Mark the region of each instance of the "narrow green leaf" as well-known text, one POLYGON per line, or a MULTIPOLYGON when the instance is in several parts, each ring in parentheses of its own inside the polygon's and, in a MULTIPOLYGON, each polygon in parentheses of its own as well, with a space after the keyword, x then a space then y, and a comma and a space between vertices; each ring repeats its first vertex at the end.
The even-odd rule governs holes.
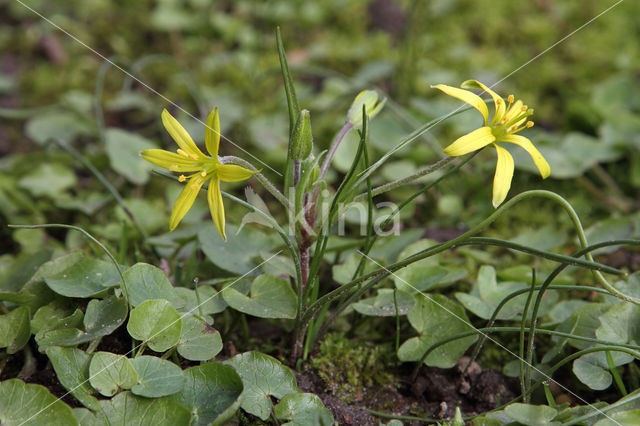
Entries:
POLYGON ((276 27, 276 40, 279 58, 284 82, 284 86, 288 105, 290 122, 290 134, 292 133, 295 126, 296 120, 300 113, 300 109, 297 98, 292 78, 289 70, 284 47, 281 35, 280 27, 276 27))
POLYGON ((288 196, 288 189, 292 186, 293 172, 293 155, 292 151, 294 130, 297 118, 300 114, 300 110, 293 82, 288 66, 281 35, 280 28, 276 27, 276 41, 279 58, 283 77, 285 93, 287 101, 288 107, 290 124, 289 129, 289 142, 284 177, 284 186, 285 196, 288 196))

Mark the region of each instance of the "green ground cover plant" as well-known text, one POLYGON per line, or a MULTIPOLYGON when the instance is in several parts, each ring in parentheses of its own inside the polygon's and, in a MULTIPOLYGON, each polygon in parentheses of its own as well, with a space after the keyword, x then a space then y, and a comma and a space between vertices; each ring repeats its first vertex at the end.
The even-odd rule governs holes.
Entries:
POLYGON ((197 0, 166 0, 127 7, 94 1, 55 5, 39 1, 0 1, 0 60, 0 238, 0 423, 11 425, 202 424, 526 424, 640 424, 640 257, 640 216, 637 212, 640 181, 640 65, 633 18, 640 6, 629 2, 416 1, 236 2, 218 6, 197 0), (104 17, 92 27, 83 23, 95 16, 104 17))

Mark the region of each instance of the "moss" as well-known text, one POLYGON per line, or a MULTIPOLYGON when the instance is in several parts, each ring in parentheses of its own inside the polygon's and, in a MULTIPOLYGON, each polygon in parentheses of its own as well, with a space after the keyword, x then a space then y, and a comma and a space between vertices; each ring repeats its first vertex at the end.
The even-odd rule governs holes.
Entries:
POLYGON ((387 370, 393 361, 393 351, 391 345, 379 345, 368 342, 347 339, 343 336, 338 334, 328 334, 321 344, 319 355, 310 361, 325 384, 327 392, 337 397, 347 403, 362 400, 365 388, 373 386, 384 386, 394 382, 394 376, 387 370))
POLYGON ((489 342, 485 343, 477 359, 478 364, 483 368, 490 368, 499 371, 501 371, 506 364, 514 359, 512 352, 513 353, 517 354, 519 350, 519 344, 517 339, 505 339, 500 343, 508 348, 512 353, 505 350, 501 347, 499 347, 489 342))

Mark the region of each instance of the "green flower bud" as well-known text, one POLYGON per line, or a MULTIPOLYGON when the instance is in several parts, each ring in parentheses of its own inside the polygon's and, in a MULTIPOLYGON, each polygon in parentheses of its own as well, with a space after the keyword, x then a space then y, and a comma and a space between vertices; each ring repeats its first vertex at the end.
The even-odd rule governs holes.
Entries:
POLYGON ((294 160, 300 161, 305 159, 310 155, 313 144, 313 139, 310 120, 310 112, 304 108, 300 113, 296 122, 292 139, 291 158, 294 160))
POLYGON ((366 109, 366 114, 371 118, 378 114, 386 102, 386 98, 382 98, 380 102, 378 102, 379 96, 377 92, 373 90, 363 90, 355 98, 347 114, 347 121, 351 123, 355 127, 360 127, 362 124, 362 110, 364 105, 366 109))

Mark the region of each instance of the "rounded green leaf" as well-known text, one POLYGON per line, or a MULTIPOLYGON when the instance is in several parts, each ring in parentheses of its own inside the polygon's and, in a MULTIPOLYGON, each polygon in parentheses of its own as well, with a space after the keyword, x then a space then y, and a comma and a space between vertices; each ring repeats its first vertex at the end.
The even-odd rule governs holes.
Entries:
POLYGON ((149 398, 156 398, 173 394, 183 389, 185 380, 181 368, 177 365, 169 361, 153 356, 140 356, 130 360, 130 362, 138 374, 138 383, 131 388, 131 392, 137 395, 149 398))
POLYGON ((153 143, 137 134, 114 128, 110 128, 105 130, 105 149, 109 159, 112 168, 130 181, 135 184, 142 185, 148 181, 149 173, 152 167, 151 164, 143 160, 138 153, 143 150, 157 147, 153 143))
POLYGON ((7 348, 7 354, 13 354, 21 350, 28 341, 31 334, 30 323, 30 313, 27 307, 21 306, 4 315, 0 315, 0 348, 7 348))
POLYGON ((36 311, 31 321, 31 330, 36 336, 36 340, 39 341, 39 338, 48 331, 63 328, 77 328, 82 326, 84 314, 79 308, 72 312, 55 302, 48 305, 43 306, 36 311))
POLYGON ((240 396, 243 390, 243 381, 232 367, 218 362, 211 362, 184 370, 185 384, 183 391, 168 397, 187 407, 192 413, 193 426, 212 424, 216 425, 222 424, 236 412, 240 405, 240 396))
POLYGON ((239 233, 236 226, 227 224, 227 241, 222 240, 213 226, 207 227, 198 233, 198 239, 204 253, 215 265, 225 270, 239 274, 243 274, 247 273, 253 269, 260 263, 255 260, 260 256, 260 251, 267 251, 271 250, 273 243, 268 236, 261 232, 245 226, 239 233))
POLYGON ((325 407, 320 399, 317 395, 309 393, 288 394, 275 406, 274 411, 275 416, 280 420, 288 420, 290 421, 282 425, 317 426, 332 426, 334 420, 332 415, 329 410, 325 407))
MULTIPOLYGON (((76 419, 78 424, 82 426, 108 426, 106 422, 102 421, 98 421, 95 413, 85 408, 73 408, 72 411, 76 419)), ((98 411, 102 408, 98 405, 98 411)))
POLYGON ((52 364, 59 381, 64 387, 68 391, 86 407, 95 411, 100 409, 99 400, 92 396, 93 390, 89 384, 89 367, 92 356, 76 348, 68 348, 53 346, 46 349, 46 353, 52 364))
MULTIPOLYGON (((609 309, 611 305, 604 303, 586 303, 575 310, 567 320, 563 322, 557 327, 557 331, 590 338, 596 338, 596 330, 600 327, 601 323, 599 317, 609 309)), ((570 339, 563 337, 555 336, 551 339, 558 343, 567 344, 579 349, 585 349, 593 345, 591 342, 570 339)))
POLYGON ((144 301, 131 311, 127 327, 129 334, 136 339, 146 342, 151 349, 157 352, 163 352, 178 344, 180 338, 182 327, 182 321, 180 316, 173 306, 167 301, 162 299, 144 301))
POLYGON ((595 423, 594 426, 608 426, 631 425, 636 425, 640 424, 640 409, 635 409, 627 411, 622 411, 610 414, 607 418, 602 419, 595 423))
POLYGON ((532 405, 520 403, 512 403, 504 409, 505 413, 514 420, 525 425, 536 426, 540 426, 553 424, 552 420, 557 416, 557 410, 552 407, 544 405, 532 405))
MULTIPOLYGON (((43 328, 36 336, 36 340, 41 348, 47 346, 55 345, 62 346, 72 346, 87 342, 106 335, 110 334, 125 322, 128 311, 127 306, 123 299, 116 298, 115 296, 111 296, 102 300, 94 299, 88 303, 83 322, 84 330, 80 330, 76 315, 55 320, 51 325, 43 328)), ((75 311, 80 313, 80 318, 82 320, 81 311, 75 311)), ((44 306, 36 314, 45 308, 44 306)))
POLYGON ((223 298, 231 307, 241 312, 254 316, 262 318, 282 318, 291 319, 295 318, 297 310, 296 294, 292 290, 288 281, 265 274, 256 278, 251 287, 250 298, 231 287, 229 287, 222 291, 223 298))
POLYGON ((37 197, 44 196, 54 197, 65 190, 75 185, 77 181, 76 177, 73 171, 67 167, 60 164, 47 162, 41 164, 33 169, 27 174, 22 177, 18 182, 18 186, 28 191, 33 195, 37 197))
POLYGON ((98 294, 105 291, 106 289, 120 285, 120 277, 113 263, 92 258, 88 258, 83 261, 74 264, 55 275, 45 278, 46 284, 55 292, 63 296, 68 297, 87 298, 98 294))
POLYGON ((153 426, 160 425, 190 425, 191 414, 187 407, 166 397, 162 398, 146 398, 134 395, 128 392, 122 392, 110 399, 101 401, 102 412, 96 415, 96 424, 114 426, 145 425, 153 426))
POLYGON ((297 386, 295 377, 291 370, 272 357, 255 351, 238 354, 224 363, 233 366, 241 378, 245 389, 241 405, 242 409, 264 420, 268 418, 272 410, 271 396, 281 400, 285 395, 301 392, 297 386))
POLYGON ((57 426, 76 426, 77 422, 69 406, 48 392, 46 388, 40 385, 27 384, 17 379, 12 379, 0 383, 0 424, 8 426, 20 426, 24 425, 35 426, 46 426, 51 424, 51 420, 55 418, 57 426))
POLYGON ((109 397, 114 395, 121 389, 129 389, 137 384, 138 380, 138 374, 127 357, 107 352, 96 352, 91 359, 89 367, 89 380, 94 389, 103 395, 109 397))
POLYGON ((228 305, 223 299, 221 293, 219 296, 216 289, 211 286, 199 286, 198 290, 199 298, 199 302, 195 290, 183 287, 176 287, 175 291, 183 301, 184 305, 178 308, 179 312, 207 315, 220 313, 226 309, 228 305))
POLYGON ((37 276, 39 270, 50 262, 46 262, 51 258, 51 252, 48 250, 43 250, 32 254, 22 253, 15 258, 7 265, 0 268, 0 293, 3 297, 7 294, 14 294, 20 292, 25 284, 32 280, 32 276, 37 276))
MULTIPOLYGON (((583 383, 592 389, 597 390, 603 390, 608 388, 612 383, 613 378, 609 371, 609 367, 607 362, 605 352, 593 353, 586 354, 574 360, 572 369, 577 378, 583 383)), ((612 352, 612 358, 615 364, 622 364, 631 360, 626 356, 620 357, 618 353, 612 352)))
POLYGON ((184 301, 177 296, 174 288, 169 281, 166 275, 161 269, 145 263, 137 263, 125 271, 124 274, 128 287, 129 303, 135 307, 146 300, 157 299, 166 299, 176 307, 184 306, 184 301))
POLYGON ((25 132, 28 137, 35 142, 41 145, 52 139, 59 139, 66 142, 72 142, 76 137, 90 135, 94 128, 88 119, 84 119, 77 114, 69 111, 59 110, 43 112, 29 119, 26 124, 25 128, 25 132))
MULTIPOLYGON (((472 288, 470 293, 465 293, 459 292, 454 294, 457 300, 463 304, 465 308, 483 319, 490 319, 494 311, 504 298, 516 291, 530 287, 528 283, 514 281, 498 282, 494 266, 483 265, 479 270, 475 285, 472 288)), ((522 294, 507 302, 502 308, 497 317, 498 319, 505 320, 512 319, 521 313, 526 302, 527 294, 522 294)), ((544 299, 543 311, 552 306, 557 299, 557 293, 549 293, 544 299)), ((533 297, 536 298, 537 292, 536 291, 533 297)))
POLYGON ((202 320, 193 315, 188 314, 182 318, 183 323, 181 336, 177 349, 179 354, 185 358, 194 361, 204 361, 209 360, 216 356, 221 350, 223 345, 220 334, 217 330, 202 320))
MULTIPOLYGON (((461 306, 441 295, 434 294, 428 295, 416 294, 416 304, 408 315, 409 322, 421 336, 411 338, 402 344, 398 351, 398 356, 401 361, 420 361, 427 349, 444 338, 473 330, 469 322, 464 310, 461 306)), ((426 365, 442 368, 450 368, 455 364, 469 346, 477 339, 476 335, 456 340, 439 347, 429 354, 424 361, 426 365)))
POLYGON ((395 300, 394 297, 394 290, 390 289, 379 289, 376 297, 369 298, 360 300, 352 305, 354 309, 362 315, 373 316, 396 316, 396 303, 397 305, 397 315, 406 315, 413 307, 415 303, 414 297, 410 294, 403 291, 395 290, 395 300))

